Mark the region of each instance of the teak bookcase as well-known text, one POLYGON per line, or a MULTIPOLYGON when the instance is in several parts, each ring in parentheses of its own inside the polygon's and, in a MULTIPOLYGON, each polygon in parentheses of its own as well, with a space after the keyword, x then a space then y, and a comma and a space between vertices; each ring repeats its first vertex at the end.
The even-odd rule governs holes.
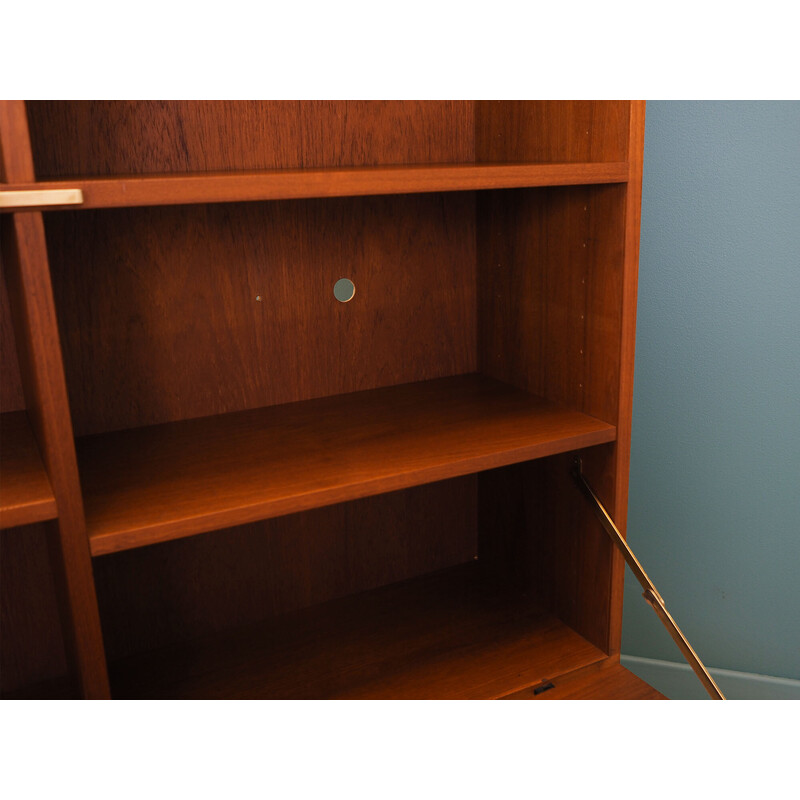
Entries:
POLYGON ((619 665, 623 565, 569 476, 575 456, 623 528, 627 503, 644 110, 641 102, 7 102, 0 104, 2 260, 2 685, 4 697, 453 698, 658 697, 619 665), (354 299, 339 303, 332 288, 343 277, 355 283, 354 299))

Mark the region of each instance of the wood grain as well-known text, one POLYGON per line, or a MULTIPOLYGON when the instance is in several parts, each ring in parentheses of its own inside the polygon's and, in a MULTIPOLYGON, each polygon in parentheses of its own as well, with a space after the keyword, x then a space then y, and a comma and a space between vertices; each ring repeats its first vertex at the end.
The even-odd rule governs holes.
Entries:
POLYGON ((475 153, 477 162, 515 161, 543 163, 625 161, 627 156, 629 101, 574 101, 478 101, 475 105, 475 124, 476 132, 475 153))
POLYGON ((537 685, 531 686, 502 698, 506 700, 667 700, 664 696, 618 663, 608 660, 576 670, 571 673, 555 677, 537 685))
POLYGON ((474 162, 474 109, 468 101, 43 101, 29 103, 32 144, 38 177, 114 175, 171 172, 248 171, 254 170, 474 162))
MULTIPOLYGON (((70 669, 66 651, 50 547, 57 530, 55 522, 39 523, 5 531, 0 536, 0 619, 2 623, 0 646, 0 690, 4 698, 19 692, 24 696, 35 696, 47 687, 36 687, 39 682, 62 678, 70 669)), ((72 688, 71 683, 60 681, 56 690, 64 697, 64 688, 72 688)))
POLYGON ((585 351, 588 324, 586 318, 588 214, 585 209, 590 199, 586 189, 542 189, 484 193, 478 198, 479 307, 479 367, 482 372, 579 410, 582 406, 585 384, 585 351))
POLYGON ((79 435, 187 419, 470 372, 476 370, 475 206, 471 193, 404 196, 47 214, 47 231, 75 432, 79 435), (343 305, 334 299, 333 284, 346 276, 357 286, 354 300, 343 305))
POLYGON ((400 386, 80 439, 78 446, 92 554, 97 555, 466 474, 614 440, 614 428, 598 420, 566 410, 495 381, 468 375, 400 386))
POLYGON ((604 654, 537 607, 535 600, 484 584, 477 564, 336 601, 285 616, 261 627, 119 662, 112 667, 115 696, 138 698, 297 698, 487 699, 503 696, 552 675, 566 672, 602 659, 604 654))
POLYGON ((457 478, 195 536, 96 558, 94 565, 108 657, 113 660, 259 623, 275 616, 471 561, 477 556, 476 479, 475 475, 457 478))
MULTIPOLYGON (((67 648, 86 697, 108 697, 109 691, 96 598, 85 526, 72 431, 45 240, 42 215, 36 212, 7 215, 0 220, 0 241, 28 417, 42 456, 58 508, 58 527, 49 526, 51 549, 61 601, 60 605, 67 648)), ((0 136, 3 158, 2 174, 8 180, 30 180, 34 178, 23 103, 3 100, 0 104, 0 136)))
MULTIPOLYGON (((627 266, 625 253, 628 218, 625 187, 591 186, 481 193, 478 199, 479 367, 480 371, 615 425, 621 418, 622 366, 620 341, 629 310, 623 309, 623 288, 627 266)), ((525 500, 496 499, 505 493, 490 477, 480 477, 482 518, 503 516, 503 531, 487 522, 491 535, 481 536, 481 552, 492 552, 500 571, 509 571, 537 586, 547 608, 600 648, 611 651, 622 607, 612 598, 621 586, 615 555, 573 486, 569 474, 571 456, 510 469, 507 478, 525 500)), ((628 104, 503 104, 485 103, 476 110, 476 153, 478 158, 591 159, 628 157, 628 104)), ((585 469, 606 497, 615 495, 618 473, 614 444, 583 453, 585 469)))
MULTIPOLYGON (((623 266, 620 282, 621 310, 620 342, 619 399, 617 425, 621 433, 616 450, 617 454, 614 493, 608 492, 603 496, 623 537, 627 529, 628 496, 634 377, 637 296, 645 126, 645 101, 633 101, 628 122, 628 157, 631 163, 631 180, 624 190, 625 216, 623 266)), ((622 611, 625 566, 621 554, 615 551, 613 558, 613 573, 611 603, 611 624, 609 638, 609 650, 614 656, 620 653, 622 630, 622 611)))
POLYGON ((2 261, 0 259, 0 414, 24 409, 25 404, 16 350, 16 346, 2 261))
POLYGON ((0 529, 52 519, 57 516, 56 502, 25 412, 19 411, 0 414, 0 529))
POLYGON ((81 189, 84 202, 79 206, 63 206, 61 210, 82 210, 106 208, 336 197, 420 193, 584 184, 624 183, 628 176, 628 165, 624 162, 610 163, 514 164, 357 168, 342 170, 292 170, 256 173, 213 173, 189 175, 167 175, 97 179, 74 179, 69 181, 16 184, 10 187, 17 191, 38 190, 81 189))
POLYGON ((33 160, 30 145, 28 124, 25 109, 25 103, 21 101, 0 101, 0 182, 8 183, 19 182, 29 182, 35 179, 33 160))
MULTIPOLYGON (((623 525, 627 491, 643 104, 593 101, 369 102, 48 102, 29 104, 37 176, 82 185, 98 209, 47 212, 47 244, 76 434, 100 434, 97 460, 84 473, 89 511, 118 533, 154 524, 179 535, 250 519, 265 496, 274 513, 331 502, 335 505, 106 556, 95 563, 105 625, 113 629, 108 653, 133 659, 118 674, 133 696, 154 689, 163 696, 282 696, 300 683, 326 696, 500 696, 563 673, 619 650, 623 567, 568 479, 571 451, 517 464, 524 451, 490 440, 503 410, 457 417, 470 398, 447 399, 447 413, 400 405, 387 417, 350 418, 326 405, 358 390, 394 393, 407 383, 478 372, 556 402, 563 412, 601 421, 607 442, 580 451, 587 475, 623 525), (467 602, 444 584, 402 617, 405 593, 390 595, 383 618, 371 617, 362 594, 350 599, 352 613, 304 607, 472 557, 478 527, 479 571, 535 597, 541 607, 467 591, 467 602), (295 401, 321 402, 328 412, 306 416, 278 442, 260 423, 295 401), (298 430, 317 459, 311 472, 278 466, 298 430), (340 504, 337 500, 461 472, 472 457, 470 469, 509 466, 340 504), (330 287, 340 277, 355 278, 357 297, 345 307, 331 302, 330 287), (342 641, 315 649, 318 626, 340 619, 342 641), (225 629, 285 613, 263 630, 228 638, 225 629), (174 655, 138 660, 136 653, 173 642, 174 655), (129 209, 111 206, 150 202, 200 205, 129 209), (552 641, 563 641, 562 651, 540 663, 552 641), (203 472, 207 442, 218 471, 203 472), (187 641, 208 634, 215 637, 196 651, 187 641), (363 421, 365 438, 343 445, 363 421), (316 195, 331 199, 257 200, 316 195), (452 434, 464 422, 471 435, 452 434)), ((31 421, 65 519, 40 529, 55 544, 57 571, 74 581, 63 596, 87 600, 86 541, 39 214, 1 219, 15 336, 2 331, 2 352, 19 351, 31 421), (80 529, 83 552, 71 566, 58 551, 80 529)), ((22 104, 0 108, 3 179, 24 186, 35 181, 22 104)), ((24 633, 10 658, 14 686, 52 676, 60 657, 52 643, 24 633)), ((22 621, 43 580, 4 596, 3 620, 22 621)), ((99 635, 99 627, 68 604, 68 631, 80 620, 99 635)), ((3 403, 23 405, 12 387, 3 403)), ((3 355, 2 378, 14 370, 3 355)), ((13 556, 24 563, 27 545, 13 556)))

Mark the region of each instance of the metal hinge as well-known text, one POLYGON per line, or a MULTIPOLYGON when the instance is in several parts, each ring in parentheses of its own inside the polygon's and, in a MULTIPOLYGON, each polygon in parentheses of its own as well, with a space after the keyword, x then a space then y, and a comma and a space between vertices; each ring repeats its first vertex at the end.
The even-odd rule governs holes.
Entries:
POLYGON ((672 637, 683 655, 712 699, 726 699, 676 623, 665 607, 664 601, 616 526, 608 512, 584 477, 580 457, 573 461, 572 474, 578 486, 590 502, 596 515, 613 543, 622 553, 627 563, 644 590, 643 597, 651 606, 672 637))

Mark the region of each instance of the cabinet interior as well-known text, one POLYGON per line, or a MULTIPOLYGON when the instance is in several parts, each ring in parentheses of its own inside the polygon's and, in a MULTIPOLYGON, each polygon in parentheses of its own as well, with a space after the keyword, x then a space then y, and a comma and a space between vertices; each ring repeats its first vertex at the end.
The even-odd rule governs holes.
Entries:
MULTIPOLYGON (((621 416, 626 410, 623 350, 627 182, 574 185, 45 212, 44 225, 69 405, 112 690, 117 696, 502 696, 601 660, 618 651, 621 568, 568 475, 573 457, 611 501, 627 495, 617 482, 621 416), (332 287, 340 277, 354 281, 355 296, 338 303, 332 287)), ((36 179, 162 174, 446 164, 628 162, 629 103, 618 102, 29 102, 27 106, 36 179)), ((21 633, 6 692, 66 670, 51 633, 21 633)), ((3 413, 23 410, 12 330, 2 323, 3 413)), ((28 551, 29 567, 45 585, 42 537, 32 536, 28 551)), ((4 615, 13 616, 23 600, 4 595, 4 615)))

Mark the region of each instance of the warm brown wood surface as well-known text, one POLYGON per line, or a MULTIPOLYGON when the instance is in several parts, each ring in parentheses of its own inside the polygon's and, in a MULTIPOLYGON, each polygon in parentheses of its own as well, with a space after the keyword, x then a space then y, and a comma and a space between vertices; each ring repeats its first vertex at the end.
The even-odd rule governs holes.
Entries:
POLYGON ((476 161, 571 162, 604 162, 625 161, 627 157, 627 129, 629 110, 629 101, 588 101, 584 100, 520 101, 475 101, 476 161))
POLYGON ((0 414, 0 529, 55 518, 57 514, 55 499, 25 412, 19 411, 0 414))
POLYGON ((439 194, 117 210, 46 214, 47 233, 74 427, 77 436, 224 413, 476 371, 475 205, 472 193, 439 194), (345 305, 334 298, 333 286, 343 276, 355 282, 356 296, 345 305))
MULTIPOLYGON (((52 484, 60 519, 4 535, 2 624, 16 644, 4 657, 3 691, 56 676, 64 654, 29 626, 55 631, 42 585, 42 542, 52 543, 68 634, 87 696, 107 695, 82 500, 86 500, 94 564, 110 658, 132 657, 129 686, 159 685, 158 658, 152 672, 135 654, 173 644, 178 657, 160 660, 180 697, 208 680, 221 698, 228 684, 245 697, 275 658, 276 643, 224 631, 262 621, 291 640, 289 613, 301 630, 315 629, 323 609, 306 607, 469 559, 477 552, 482 572, 534 596, 548 617, 604 654, 619 652, 623 566, 569 478, 570 460, 580 452, 586 474, 622 526, 625 520, 644 104, 624 101, 247 101, 42 101, 28 104, 32 146, 22 103, 0 103, 0 178, 12 185, 83 186, 88 199, 83 209, 0 215, 10 306, 0 334, 3 412, 24 407, 11 355, 17 349, 29 422, 52 484), (502 402, 452 389, 416 401, 403 395, 411 381, 428 388, 465 380, 476 389, 503 380, 502 402), (550 400, 573 421, 558 431, 547 426, 509 386, 550 400), (332 283, 342 276, 356 281, 356 298, 345 306, 332 300, 332 283), (206 634, 215 636, 196 663, 186 642, 206 634), (241 663, 260 652, 250 678, 237 679, 241 663), (78 485, 73 432, 79 437, 83 486, 78 485), (346 393, 365 391, 373 399, 353 402, 346 393)), ((425 691, 451 679, 423 665, 398 667, 403 641, 436 641, 452 629, 447 613, 426 627, 420 610, 394 648, 390 643, 341 691, 352 696, 425 691)), ((458 674, 457 651, 471 676, 516 663, 516 634, 500 614, 492 624, 510 632, 494 657, 488 630, 430 658, 458 674)), ((288 689, 293 660, 312 659, 307 675, 322 674, 325 654, 289 645, 274 685, 288 689)), ((502 691, 509 694, 582 665, 564 661, 502 691)), ((369 621, 355 596, 350 624, 369 621)), ((546 635, 519 662, 535 662, 546 635)), ((424 610, 452 603, 444 590, 424 610)), ((328 696, 337 696, 336 679, 321 678, 328 696)), ((362 629, 348 641, 356 648, 372 634, 362 629)))
POLYGON ((7 187, 16 191, 59 189, 81 189, 84 200, 80 206, 62 206, 63 210, 271 200, 437 192, 583 184, 624 183, 628 176, 628 165, 624 162, 607 163, 434 165, 411 167, 388 167, 243 173, 213 173, 197 175, 166 175, 122 177, 105 179, 74 179, 66 181, 23 184, 7 187))
MULTIPOLYGON (((630 422, 629 392, 632 385, 632 356, 619 346, 624 329, 630 333, 630 281, 637 265, 627 256, 637 223, 626 185, 558 188, 510 192, 489 192, 478 195, 479 307, 479 362, 481 371, 616 425, 630 422)), ((501 508, 490 500, 502 490, 481 488, 488 498, 484 505, 505 519, 504 529, 493 534, 508 565, 519 573, 527 563, 529 579, 538 586, 545 606, 601 649, 617 648, 621 610, 622 574, 618 558, 569 478, 571 455, 509 469, 506 479, 525 498, 523 502, 508 497, 501 508)), ((480 160, 557 160, 561 161, 630 160, 633 175, 641 171, 641 148, 629 145, 629 127, 642 109, 627 102, 490 102, 476 103, 476 157, 480 160)), ((585 473, 608 501, 627 496, 627 455, 630 441, 618 442, 582 453, 585 473)))
POLYGON ((116 553, 93 559, 108 659, 113 660, 255 624, 282 614, 475 560, 477 553, 477 476, 471 475, 397 491, 116 553))
POLYGON ((30 144, 28 124, 24 101, 0 101, 0 182, 9 183, 34 181, 35 177, 34 167, 30 144))
POLYGON ((537 606, 534 600, 483 585, 479 563, 355 596, 284 616, 267 625, 130 659, 112 666, 112 681, 116 698, 304 698, 485 699, 501 697, 547 678, 601 660, 605 655, 537 606))
POLYGON ((666 700, 667 698, 618 663, 603 661, 536 684, 502 698, 506 700, 666 700), (551 683, 553 688, 545 688, 551 683))
MULTIPOLYGON (((614 493, 607 491, 601 495, 622 534, 626 535, 627 524, 634 375, 639 252, 646 106, 645 101, 632 101, 628 122, 628 157, 631 163, 631 181, 624 187, 625 199, 625 221, 621 276, 619 286, 621 308, 619 394, 618 416, 616 422, 620 435, 618 441, 614 493)), ((625 565, 621 553, 615 550, 613 557, 614 580, 612 585, 611 612, 608 650, 613 655, 619 655, 622 633, 622 613, 625 565)))
MULTIPOLYGON (((84 696, 91 698, 107 698, 109 692, 101 632, 76 462, 74 443, 48 260, 42 214, 35 211, 2 216, 0 220, 0 242, 27 412, 58 507, 58 525, 48 526, 67 649, 78 674, 84 696)), ((6 181, 30 181, 34 178, 24 103, 16 101, 0 101, 0 137, 3 161, 0 172, 6 181)))
POLYGON ((614 438, 614 427, 576 412, 570 412, 498 382, 472 374, 237 413, 79 439, 78 448, 92 551, 96 555, 443 479, 610 441, 614 438))
POLYGON ((177 172, 237 171, 415 164, 474 162, 474 104, 470 101, 201 101, 36 101, 28 103, 33 151, 38 177, 87 176, 177 172))
MULTIPOLYGON (((0 534, 0 687, 3 697, 19 691, 35 695, 40 689, 34 688, 37 683, 66 676, 71 669, 65 650, 65 638, 54 579, 51 552, 52 541, 57 532, 57 525, 53 521, 29 525, 0 534)), ((80 697, 78 674, 72 670, 71 682, 80 697)))
POLYGON ((2 261, 0 259, 0 413, 17 411, 25 408, 25 404, 19 368, 14 334, 2 261))
MULTIPOLYGON (((485 193, 478 198, 479 306, 479 368, 486 374, 613 424, 617 409, 620 316, 619 283, 622 250, 624 197, 616 187, 572 187, 485 193)), ((528 563, 528 579, 537 585, 548 608, 582 635, 601 648, 606 646, 609 620, 609 592, 612 549, 569 478, 569 457, 509 470, 508 481, 523 500, 506 497, 502 504, 490 498, 500 496, 504 489, 494 486, 483 505, 505 521, 486 546, 507 549, 505 569, 521 570, 528 563)), ((596 448, 597 465, 586 463, 593 481, 608 486, 599 477, 614 470, 608 448, 596 448)))
POLYGON ((481 371, 535 393, 614 423, 617 415, 617 407, 621 305, 620 295, 624 228, 624 191, 615 185, 484 193, 478 197, 478 280, 479 362, 481 371))
MULTIPOLYGON (((476 476, 471 475, 381 495, 104 556, 93 561, 107 657, 111 661, 261 623, 278 615, 474 560, 477 553, 476 476)), ((4 696, 35 697, 66 697, 62 680, 49 687, 35 684, 64 675, 66 670, 51 569, 48 559, 44 525, 33 525, 0 537, 0 593, 2 621, 0 684, 4 696)))

